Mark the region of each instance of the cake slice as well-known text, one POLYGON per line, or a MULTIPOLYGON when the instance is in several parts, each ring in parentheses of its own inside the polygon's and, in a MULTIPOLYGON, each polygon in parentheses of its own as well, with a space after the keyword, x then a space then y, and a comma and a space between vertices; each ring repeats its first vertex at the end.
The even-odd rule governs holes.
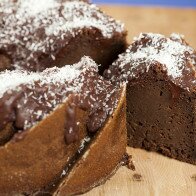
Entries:
POLYGON ((115 83, 127 82, 127 116, 128 144, 131 146, 158 152, 170 157, 189 163, 196 164, 196 131, 195 127, 196 99, 196 74, 195 70, 196 64, 196 53, 194 49, 189 46, 181 36, 173 34, 168 38, 160 34, 146 33, 139 36, 129 47, 126 52, 120 55, 117 61, 115 61, 108 71, 105 73, 106 77, 111 79, 115 83))
MULTIPOLYGON (((69 173, 76 163, 82 168, 89 168, 88 176, 84 171, 83 176, 77 178, 78 187, 76 192, 82 192, 90 188, 101 180, 107 178, 119 164, 126 150, 125 111, 125 90, 114 87, 111 83, 103 79, 98 73, 98 65, 88 57, 83 57, 79 63, 72 65, 67 65, 61 68, 51 68, 39 73, 17 70, 0 72, 0 170, 0 195, 32 194, 39 191, 47 191, 52 192, 60 185, 61 181, 70 180, 60 187, 74 186, 72 178, 64 175, 69 173), (103 155, 95 156, 94 152, 99 153, 106 153, 103 155), (92 171, 89 169, 97 167, 97 171, 92 171), (86 175, 87 182, 83 182, 84 175, 86 175), (86 156, 87 160, 82 161, 86 156)), ((72 176, 77 173, 74 168, 72 176)))
POLYGON ((110 64, 116 59, 118 54, 124 51, 126 47, 126 33, 124 29, 123 24, 115 20, 101 11, 93 4, 81 1, 69 1, 47 0, 2 0, 0 3, 0 13, 1 17, 0 22, 0 40, 1 38, 0 47, 0 70, 22 68, 33 71, 42 71, 46 68, 54 66, 62 67, 66 64, 72 64, 78 62, 83 55, 92 57, 97 63, 103 66, 99 68, 101 72, 110 64))

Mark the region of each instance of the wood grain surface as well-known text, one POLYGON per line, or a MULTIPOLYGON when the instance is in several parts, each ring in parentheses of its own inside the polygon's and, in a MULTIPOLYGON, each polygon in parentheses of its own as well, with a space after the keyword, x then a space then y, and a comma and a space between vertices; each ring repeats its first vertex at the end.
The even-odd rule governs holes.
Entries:
POLYGON ((168 158, 158 154, 138 149, 127 148, 128 153, 132 155, 134 163, 136 169, 133 171, 124 166, 120 168, 114 176, 109 180, 105 184, 95 188, 89 192, 84 195, 87 196, 136 196, 196 196, 196 166, 178 161, 168 158))
MULTIPOLYGON (((114 176, 103 185, 102 185, 83 195, 88 196, 129 196, 196 196, 196 166, 171 159, 163 156, 156 153, 148 152, 139 149, 127 148, 127 152, 133 156, 133 162, 137 170, 133 171, 125 167, 121 167, 114 176)), ((114 17, 124 22, 128 31, 128 39, 130 43, 133 37, 138 35, 141 32, 155 32, 167 35, 173 32, 177 32, 185 35, 186 40, 194 47, 196 48, 196 10, 186 9, 151 8, 133 7, 101 6, 103 10, 114 17)))

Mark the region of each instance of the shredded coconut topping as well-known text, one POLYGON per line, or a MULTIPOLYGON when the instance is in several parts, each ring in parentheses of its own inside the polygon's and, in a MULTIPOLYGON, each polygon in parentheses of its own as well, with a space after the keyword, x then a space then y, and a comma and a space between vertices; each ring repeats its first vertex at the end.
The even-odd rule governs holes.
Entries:
MULTIPOLYGON (((96 63, 88 57, 83 57, 79 63, 72 65, 67 65, 61 68, 57 68, 57 67, 47 69, 42 72, 38 73, 39 72, 30 72, 22 70, 17 70, 11 71, 7 70, 5 71, 0 73, 0 99, 6 91, 17 90, 18 85, 19 86, 23 84, 33 86, 38 80, 41 85, 51 83, 60 85, 61 84, 65 84, 63 83, 67 82, 72 85, 69 86, 69 90, 76 93, 80 90, 84 80, 84 78, 79 79, 81 80, 75 80, 83 73, 88 69, 90 68, 95 71, 99 70, 98 69, 96 63)), ((19 88, 18 88, 19 91, 21 89, 19 88)))
POLYGON ((123 32, 123 25, 119 22, 104 14, 94 5, 79 1, 68 1, 64 2, 56 0, 1 0, 0 5, 0 13, 1 17, 0 22, 0 27, 1 31, 0 38, 0 48, 8 53, 8 55, 12 56, 15 66, 19 66, 25 62, 26 66, 35 66, 41 54, 50 54, 52 59, 55 60, 55 55, 59 47, 61 48, 67 44, 72 37, 74 37, 80 33, 82 29, 89 28, 89 29, 96 28, 101 32, 104 37, 109 38, 116 32, 123 32))
MULTIPOLYGON (((158 63, 162 66, 163 70, 167 71, 167 75, 175 82, 183 86, 191 81, 184 81, 190 79, 193 84, 195 84, 196 53, 195 53, 194 49, 187 45, 180 35, 174 33, 168 38, 162 35, 158 34, 149 33, 147 34, 140 34, 139 37, 134 39, 134 43, 129 46, 125 53, 119 55, 119 59, 112 65, 119 68, 121 73, 120 78, 125 80, 129 78, 129 79, 139 77, 139 74, 146 72, 148 72, 150 67, 158 63), (189 78, 185 77, 189 75, 189 78)), ((111 74, 111 70, 109 70, 108 74, 111 74)))
POLYGON ((19 0, 18 3, 20 3, 20 7, 19 8, 18 13, 23 14, 25 11, 29 16, 33 16, 37 17, 35 16, 40 13, 47 12, 47 10, 52 9, 55 7, 57 7, 59 3, 57 1, 53 0, 40 0, 42 1, 38 0, 19 0))
MULTIPOLYGON (((60 104, 64 103, 69 98, 70 102, 88 111, 89 117, 91 120, 87 124, 89 130, 93 132, 102 126, 108 116, 112 114, 118 103, 119 89, 113 86, 110 81, 104 80, 104 78, 98 74, 98 65, 93 60, 88 57, 83 57, 79 63, 72 65, 67 65, 61 68, 56 67, 47 69, 45 71, 37 73, 18 70, 0 72, 0 103, 1 107, 0 120, 0 129, 4 127, 8 122, 13 122, 18 130, 28 129, 44 118, 60 104)), ((74 126, 80 126, 80 122, 75 122, 73 126, 69 126, 67 130, 67 135, 77 134, 75 130, 74 126)))

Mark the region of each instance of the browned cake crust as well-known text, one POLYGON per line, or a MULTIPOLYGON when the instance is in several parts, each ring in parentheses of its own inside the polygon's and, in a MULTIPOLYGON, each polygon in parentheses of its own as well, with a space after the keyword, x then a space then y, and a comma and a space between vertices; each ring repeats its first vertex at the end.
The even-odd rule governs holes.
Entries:
POLYGON ((0 180, 0 195, 13 195, 21 193, 26 193, 30 194, 44 187, 53 182, 55 178, 61 174, 63 169, 70 159, 75 155, 81 144, 81 140, 87 135, 87 132, 85 124, 87 116, 83 111, 79 110, 77 116, 76 120, 81 120, 81 124, 79 133, 80 135, 78 141, 67 146, 64 140, 64 131, 65 127, 66 117, 65 113, 67 109, 67 102, 66 102, 45 119, 33 128, 26 133, 24 131, 24 138, 13 140, 8 143, 4 146, 0 147, 0 173, 1 171, 0 180))
POLYGON ((120 55, 118 60, 112 64, 109 70, 105 73, 106 77, 111 78, 113 82, 127 82, 127 120, 128 142, 130 146, 136 147, 158 152, 170 157, 196 165, 196 131, 195 127, 196 101, 196 74, 195 70, 196 62, 196 51, 188 45, 179 35, 173 34, 168 38, 162 35, 149 33, 140 35, 127 50, 124 54, 120 55))
POLYGON ((98 132, 90 144, 85 152, 82 156, 76 163, 69 173, 66 179, 63 181, 53 195, 73 195, 86 192, 94 187, 103 183, 113 174, 120 165, 122 158, 126 151, 127 140, 126 127, 126 101, 125 88, 124 88, 121 95, 118 105, 112 116, 108 120, 102 129, 98 131, 98 132))
POLYGON ((0 1, 0 16, 1 14, 0 27, 1 32, 0 39, 2 40, 0 44, 0 70, 22 68, 33 71, 42 71, 46 68, 54 66, 63 66, 67 64, 72 64, 78 62, 84 55, 92 57, 97 63, 102 65, 101 70, 104 69, 116 59, 118 54, 124 51, 126 47, 126 33, 122 24, 111 17, 105 14, 97 7, 95 5, 80 1, 69 1, 47 0, 42 0, 40 3, 39 0, 11 0, 8 2, 5 0, 0 1))
POLYGON ((31 73, 19 70, 0 72, 0 80, 3 85, 0 85, 0 105, 1 109, 0 118, 0 195, 10 195, 23 194, 27 195, 46 191, 50 193, 54 192, 61 182, 68 179, 67 184, 63 188, 75 185, 69 180, 72 180, 71 176, 75 174, 75 163, 79 169, 85 166, 80 161, 90 164, 92 168, 95 167, 95 162, 111 158, 111 163, 105 169, 101 168, 92 175, 86 176, 87 184, 78 178, 78 192, 82 192, 95 184, 110 174, 119 163, 125 151, 126 144, 125 119, 125 90, 120 90, 107 81, 102 77, 98 75, 98 65, 88 57, 84 57, 77 64, 71 65, 67 65, 62 68, 55 68, 49 69, 41 73, 31 73), (103 148, 106 152, 102 158, 98 157, 93 157, 96 152, 98 147, 101 148, 107 143, 108 146, 103 148), (123 127, 115 130, 116 122, 123 127), (122 140, 122 143, 118 144, 117 141, 122 140), (88 150, 87 155, 83 154, 88 150), (108 136, 113 133, 113 137, 108 136))

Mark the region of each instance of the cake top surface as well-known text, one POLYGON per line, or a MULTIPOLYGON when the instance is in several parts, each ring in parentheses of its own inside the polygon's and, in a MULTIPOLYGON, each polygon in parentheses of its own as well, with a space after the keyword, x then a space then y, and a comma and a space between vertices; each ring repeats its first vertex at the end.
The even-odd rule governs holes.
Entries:
POLYGON ((75 138, 78 133, 74 127, 78 127, 79 122, 75 122, 74 111, 74 107, 76 106, 87 111, 90 119, 91 119, 87 124, 89 131, 94 132, 102 126, 107 117, 111 115, 115 108, 118 100, 119 93, 119 89, 111 84, 111 82, 106 80, 98 74, 98 65, 93 60, 88 57, 83 57, 80 62, 72 65, 67 65, 61 68, 53 67, 55 68, 49 68, 42 72, 37 73, 18 70, 9 71, 7 70, 0 73, 0 106, 1 110, 0 115, 0 135, 2 130, 6 127, 8 123, 12 123, 16 131, 28 129, 35 125, 46 116, 52 112, 59 104, 69 101, 69 110, 71 118, 68 122, 69 128, 67 128, 66 137, 68 142, 73 141, 73 137, 75 138))
POLYGON ((114 35, 115 32, 123 32, 124 30, 123 25, 119 22, 101 12, 95 5, 80 1, 45 0, 1 0, 0 5, 0 28, 1 32, 0 37, 0 49, 10 56, 11 56, 14 64, 20 67, 22 63, 27 67, 36 66, 32 63, 36 64, 39 59, 40 54, 50 54, 51 59, 55 60, 55 55, 59 49, 68 44, 69 40, 80 33, 85 28, 91 29, 96 28, 105 38, 109 38, 114 35))
POLYGON ((127 81, 139 77, 143 73, 149 71, 150 67, 157 65, 161 65, 163 70, 167 72, 168 77, 176 84, 184 88, 188 89, 194 87, 196 83, 195 66, 196 68, 196 54, 195 50, 188 45, 184 40, 183 37, 177 34, 171 34, 169 38, 166 38, 164 35, 151 33, 146 33, 140 34, 138 38, 134 38, 134 42, 129 46, 125 53, 119 55, 118 60, 114 62, 109 72, 112 78, 112 73, 110 73, 113 70, 118 69, 120 76, 120 80, 127 81))
POLYGON ((42 72, 30 72, 23 70, 14 70, 12 71, 8 70, 1 72, 0 73, 0 99, 4 94, 6 92, 10 92, 8 91, 16 90, 20 91, 20 85, 27 85, 32 87, 30 88, 34 88, 35 84, 39 83, 41 85, 47 84, 51 84, 58 85, 66 83, 69 84, 69 91, 76 93, 80 91, 81 86, 84 82, 84 78, 81 74, 90 69, 93 72, 97 72, 97 66, 95 62, 88 57, 83 57, 79 63, 72 65, 67 65, 61 68, 53 67, 54 68, 49 68, 45 70, 42 72), (76 79, 80 77, 80 81, 76 79))

